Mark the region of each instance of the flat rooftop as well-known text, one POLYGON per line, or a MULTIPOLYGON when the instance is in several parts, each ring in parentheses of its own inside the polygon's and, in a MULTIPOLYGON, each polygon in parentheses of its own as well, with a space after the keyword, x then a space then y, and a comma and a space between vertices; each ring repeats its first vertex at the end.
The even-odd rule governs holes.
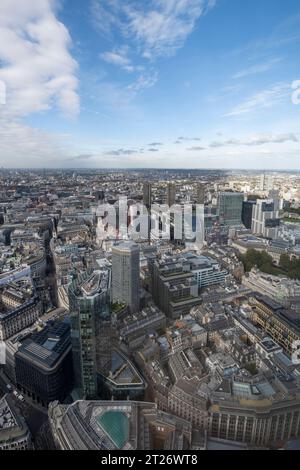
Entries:
POLYGON ((105 433, 118 449, 122 449, 129 439, 130 422, 129 419, 124 412, 111 410, 106 412, 99 416, 96 420, 98 424, 105 433))

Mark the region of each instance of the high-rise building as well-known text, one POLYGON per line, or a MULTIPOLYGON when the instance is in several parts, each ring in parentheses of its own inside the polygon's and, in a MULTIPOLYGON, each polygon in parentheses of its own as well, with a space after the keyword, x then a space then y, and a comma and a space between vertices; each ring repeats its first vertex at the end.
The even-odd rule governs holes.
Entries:
POLYGON ((143 204, 148 208, 152 207, 151 206, 152 196, 152 192, 151 183, 149 182, 145 182, 143 185, 143 204))
POLYGON ((197 204, 204 204, 205 202, 205 185, 202 183, 198 183, 197 188, 197 204))
POLYGON ((272 199, 265 199, 263 200, 258 200, 253 208, 252 223, 251 229, 253 234, 262 236, 266 238, 273 239, 277 239, 280 223, 280 214, 277 208, 277 203, 272 199))
POLYGON ((125 241, 117 244, 112 248, 112 301, 115 303, 123 303, 128 306, 131 313, 136 313, 139 309, 140 283, 140 250, 138 245, 131 241, 125 241))
POLYGON ((110 330, 111 325, 110 318, 110 271, 104 268, 101 270, 88 272, 84 274, 71 284, 69 288, 69 296, 71 320, 71 335, 72 345, 75 388, 79 396, 93 398, 97 397, 97 371, 106 372, 105 368, 110 366, 111 357, 110 330))
POLYGON ((220 192, 218 198, 218 215, 220 220, 220 224, 226 226, 240 226, 242 222, 242 210, 244 197, 244 193, 228 192, 220 192))
POLYGON ((42 330, 34 334, 22 343, 15 355, 15 372, 17 385, 20 390, 31 398, 44 406, 55 400, 63 401, 71 390, 72 382, 72 357, 71 348, 70 327, 69 322, 57 322, 47 326, 42 330))
POLYGON ((151 275, 151 292, 156 306, 169 318, 176 319, 184 315, 189 313, 192 307, 199 305, 202 301, 198 294, 198 282, 196 278, 196 274, 191 271, 189 263, 183 257, 173 257, 169 255, 165 255, 162 259, 149 263, 149 268, 151 275))
POLYGON ((272 199, 274 204, 274 210, 277 211, 282 209, 283 207, 283 202, 281 198, 280 199, 280 194, 279 190, 275 190, 273 189, 269 191, 268 195, 268 199, 272 199))
POLYGON ((176 200, 176 187, 174 183, 169 183, 167 189, 167 191, 166 204, 170 207, 174 205, 176 200))
POLYGON ((264 192, 268 192, 272 190, 273 188, 274 183, 274 179, 272 175, 264 173, 262 173, 260 179, 260 191, 264 192))
POLYGON ((256 201, 251 200, 249 201, 243 201, 242 212, 242 221, 244 225, 247 229, 251 229, 252 223, 252 219, 253 209, 256 203, 256 201))

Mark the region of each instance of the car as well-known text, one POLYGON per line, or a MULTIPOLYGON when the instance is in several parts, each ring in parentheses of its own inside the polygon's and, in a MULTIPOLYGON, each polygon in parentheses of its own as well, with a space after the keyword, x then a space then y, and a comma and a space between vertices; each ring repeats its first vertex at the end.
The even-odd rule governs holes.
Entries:
POLYGON ((6 386, 9 391, 12 391, 12 385, 11 384, 7 384, 7 386, 6 386))
POLYGON ((19 394, 18 397, 19 400, 23 402, 26 400, 24 398, 23 395, 19 394))
POLYGON ((13 392, 13 395, 16 397, 18 397, 18 393, 15 389, 13 392))

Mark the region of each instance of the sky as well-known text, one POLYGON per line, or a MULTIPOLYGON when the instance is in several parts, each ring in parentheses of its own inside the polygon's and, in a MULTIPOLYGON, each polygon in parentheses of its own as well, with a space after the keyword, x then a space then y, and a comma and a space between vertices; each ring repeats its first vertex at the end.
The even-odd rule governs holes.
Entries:
POLYGON ((170 168, 300 169, 300 0, 30 0, 0 0, 0 166, 14 168, 170 168))

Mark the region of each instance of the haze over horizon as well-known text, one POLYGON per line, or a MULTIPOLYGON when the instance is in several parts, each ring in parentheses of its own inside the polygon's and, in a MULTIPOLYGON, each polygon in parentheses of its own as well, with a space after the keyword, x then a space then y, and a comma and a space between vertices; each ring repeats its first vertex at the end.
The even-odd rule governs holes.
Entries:
POLYGON ((0 99, 0 167, 9 168, 137 168, 299 170, 300 136, 299 128, 300 106, 292 102, 292 84, 299 80, 300 24, 300 3, 296 0, 277 1, 263 0, 244 2, 236 0, 151 0, 144 2, 133 0, 46 0, 19 2, 15 0, 0 0, 0 82, 6 89, 5 101, 0 99))

